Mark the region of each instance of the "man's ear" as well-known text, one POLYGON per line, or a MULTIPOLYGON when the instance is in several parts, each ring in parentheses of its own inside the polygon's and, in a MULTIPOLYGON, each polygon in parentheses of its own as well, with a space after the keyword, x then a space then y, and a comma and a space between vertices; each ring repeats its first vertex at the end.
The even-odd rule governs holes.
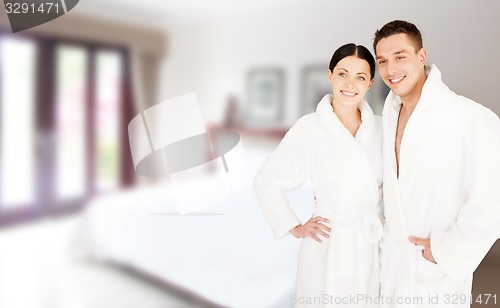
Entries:
POLYGON ((421 48, 418 52, 419 61, 422 67, 423 66, 426 64, 427 60, 427 51, 423 48, 421 48))

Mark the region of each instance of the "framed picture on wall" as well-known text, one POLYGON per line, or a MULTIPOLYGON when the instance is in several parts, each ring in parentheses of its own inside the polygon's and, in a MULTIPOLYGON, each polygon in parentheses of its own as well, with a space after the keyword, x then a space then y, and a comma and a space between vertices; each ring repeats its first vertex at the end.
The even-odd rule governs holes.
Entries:
POLYGON ((283 114, 284 86, 284 73, 282 69, 278 68, 259 68, 257 69, 253 69, 248 72, 247 79, 248 98, 247 121, 253 124, 269 124, 278 123, 282 120, 283 114))
POLYGON ((303 68, 301 81, 302 101, 301 99, 302 108, 300 108, 302 115, 314 112, 319 101, 327 94, 332 93, 332 88, 328 81, 328 64, 321 65, 310 65, 303 68))

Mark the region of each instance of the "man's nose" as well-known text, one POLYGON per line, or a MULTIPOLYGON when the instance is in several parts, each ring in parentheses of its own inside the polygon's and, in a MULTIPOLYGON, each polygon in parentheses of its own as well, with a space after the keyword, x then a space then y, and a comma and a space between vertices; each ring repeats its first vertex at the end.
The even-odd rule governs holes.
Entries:
POLYGON ((392 62, 393 61, 388 61, 386 67, 387 65, 387 72, 389 76, 393 76, 392 75, 397 72, 397 67, 396 63, 392 62))

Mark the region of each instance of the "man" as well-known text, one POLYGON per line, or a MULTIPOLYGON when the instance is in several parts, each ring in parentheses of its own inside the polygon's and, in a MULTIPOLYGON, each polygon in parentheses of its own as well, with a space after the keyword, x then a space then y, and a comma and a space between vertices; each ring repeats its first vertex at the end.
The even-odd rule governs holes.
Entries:
POLYGON ((423 47, 421 34, 415 25, 404 21, 394 21, 385 25, 375 33, 374 46, 380 75, 391 90, 386 100, 383 113, 384 189, 385 217, 384 235, 381 244, 381 302, 390 307, 469 307, 471 300, 472 274, 500 234, 500 123, 498 117, 488 109, 451 91, 441 80, 441 74, 435 65, 426 65, 427 53, 423 47))

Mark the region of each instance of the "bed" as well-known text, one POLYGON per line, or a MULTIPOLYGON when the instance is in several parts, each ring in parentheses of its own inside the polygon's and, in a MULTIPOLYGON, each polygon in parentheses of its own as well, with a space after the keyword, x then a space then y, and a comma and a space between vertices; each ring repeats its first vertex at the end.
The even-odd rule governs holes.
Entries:
MULTIPOLYGON (((81 215, 72 245, 73 251, 77 256, 101 260, 127 267, 165 283, 176 286, 217 306, 228 307, 291 307, 290 297, 294 292, 298 250, 301 242, 291 236, 276 241, 258 206, 251 183, 254 173, 270 153, 266 151, 253 150, 246 153, 248 176, 247 182, 242 189, 230 198, 197 213, 179 215, 171 188, 166 184, 158 184, 122 191, 97 198, 91 201, 81 215)), ((299 217, 304 220, 312 214, 313 197, 310 185, 306 184, 289 194, 299 217)))

